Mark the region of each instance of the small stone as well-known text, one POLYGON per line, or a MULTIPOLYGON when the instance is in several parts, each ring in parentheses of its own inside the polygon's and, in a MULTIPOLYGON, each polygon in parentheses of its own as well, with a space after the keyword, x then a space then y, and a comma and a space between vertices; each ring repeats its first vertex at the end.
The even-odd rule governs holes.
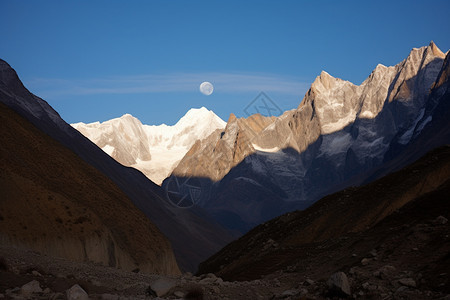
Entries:
POLYGON ((315 282, 312 280, 308 278, 309 279, 306 279, 304 283, 306 284, 304 285, 313 285, 315 282))
POLYGON ((174 292, 174 296, 175 296, 179 298, 183 298, 185 295, 185 293, 181 291, 176 291, 174 292))
POLYGON ((374 249, 370 251, 370 254, 374 257, 378 256, 377 255, 377 251, 374 249))
POLYGON ((354 253, 353 252, 352 257, 357 257, 357 254, 354 253))
POLYGON ((150 284, 150 289, 159 297, 166 295, 172 288, 176 286, 176 281, 172 279, 171 279, 162 278, 155 281, 150 284))
POLYGON ((409 287, 403 286, 399 287, 396 291, 396 293, 403 292, 409 289, 407 288, 409 287))
POLYGON ((8 289, 4 292, 8 295, 15 293, 19 293, 21 289, 22 288, 16 287, 12 289, 8 289))
POLYGON ((416 247, 412 248, 413 251, 417 251, 420 250, 416 247))
POLYGON ((56 293, 52 295, 49 299, 54 300, 64 300, 67 298, 63 295, 65 294, 60 293, 56 293))
POLYGON ((280 287, 281 285, 280 281, 277 279, 275 279, 274 282, 275 286, 280 287))
POLYGON ((338 272, 331 275, 327 282, 329 288, 331 292, 334 292, 338 294, 343 294, 349 296, 351 295, 350 287, 348 279, 345 273, 341 272, 338 272))
POLYGON ((77 284, 76 284, 66 291, 67 300, 89 300, 89 297, 85 290, 82 288, 77 284))
POLYGON ((34 276, 37 276, 42 277, 42 276, 38 271, 34 270, 30 273, 34 276))
POLYGON ((366 258, 364 258, 361 260, 361 264, 364 266, 368 265, 370 261, 370 259, 366 258))
POLYGON ((208 285, 214 283, 216 280, 213 278, 205 278, 199 281, 200 284, 208 285))
POLYGON ((432 222, 436 225, 443 225, 447 223, 448 221, 448 219, 442 216, 439 216, 432 222))
POLYGON ((416 282, 411 278, 403 278, 397 281, 399 282, 399 283, 404 286, 411 287, 416 287, 416 282))
POLYGON ((24 296, 29 297, 34 293, 38 293, 42 292, 42 287, 41 289, 39 281, 35 280, 32 281, 24 285, 20 288, 20 294, 24 296))
POLYGON ((99 287, 103 285, 102 282, 96 279, 93 279, 89 280, 91 284, 95 285, 93 286, 97 286, 99 287))
POLYGON ((289 290, 287 290, 282 293, 281 296, 285 297, 290 296, 294 296, 300 293, 298 292, 300 291, 293 289, 289 290))
POLYGON ((104 300, 119 300, 120 296, 119 298, 119 295, 116 295, 104 293, 104 294, 101 295, 101 299, 104 300))

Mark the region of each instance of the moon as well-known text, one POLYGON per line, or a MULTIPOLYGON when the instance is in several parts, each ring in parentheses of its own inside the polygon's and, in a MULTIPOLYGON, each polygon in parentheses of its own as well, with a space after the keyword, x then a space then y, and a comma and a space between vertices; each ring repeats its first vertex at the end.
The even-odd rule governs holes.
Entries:
POLYGON ((199 89, 201 93, 208 96, 212 94, 214 90, 214 86, 209 82, 205 81, 206 82, 201 83, 199 89))

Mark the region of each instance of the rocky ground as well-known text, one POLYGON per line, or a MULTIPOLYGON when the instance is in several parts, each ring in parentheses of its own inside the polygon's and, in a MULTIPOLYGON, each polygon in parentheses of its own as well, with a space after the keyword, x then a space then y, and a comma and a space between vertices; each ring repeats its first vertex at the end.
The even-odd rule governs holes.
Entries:
MULTIPOLYGON (((89 263, 77 263, 61 259, 50 258, 29 250, 0 246, 0 298, 11 299, 230 299, 338 299, 342 298, 365 299, 450 299, 450 284, 448 278, 448 262, 443 261, 441 266, 432 266, 438 256, 447 261, 450 248, 448 219, 440 216, 432 220, 412 226, 405 225, 390 228, 391 234, 380 244, 369 251, 359 245, 361 237, 352 235, 315 245, 316 254, 297 261, 293 261, 291 266, 254 280, 229 282, 210 274, 195 276, 189 273, 176 277, 165 277, 124 271, 89 263), (437 238, 449 247, 436 247, 436 253, 432 253, 429 248, 437 238), (338 242, 342 247, 335 247, 338 242), (337 269, 342 271, 329 272, 337 269), (427 257, 422 256, 426 251, 427 257)), ((370 244, 371 236, 365 236, 367 241, 364 245, 370 244)), ((314 254, 312 247, 309 251, 314 254)))

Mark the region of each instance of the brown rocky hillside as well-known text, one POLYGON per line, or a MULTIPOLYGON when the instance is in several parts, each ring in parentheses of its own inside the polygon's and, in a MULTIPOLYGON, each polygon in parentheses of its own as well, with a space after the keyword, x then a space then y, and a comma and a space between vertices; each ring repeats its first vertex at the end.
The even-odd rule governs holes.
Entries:
POLYGON ((167 274, 178 274, 179 270, 170 244, 155 225, 151 222, 111 180, 65 147, 36 128, 28 121, 0 102, 0 244, 29 248, 49 256, 62 257, 76 261, 90 261, 131 271, 138 268, 141 272, 167 274))

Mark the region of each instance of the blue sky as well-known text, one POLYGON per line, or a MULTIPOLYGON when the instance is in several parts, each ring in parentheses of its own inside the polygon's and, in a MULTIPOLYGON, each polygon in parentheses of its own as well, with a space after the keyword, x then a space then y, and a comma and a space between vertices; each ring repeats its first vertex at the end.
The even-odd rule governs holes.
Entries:
POLYGON ((297 108, 313 80, 324 70, 334 76, 360 84, 378 64, 393 65, 405 58, 413 47, 426 46, 432 39, 445 53, 450 47, 450 1, 187 1, 14 1, 0 0, 0 37, 0 56, 15 68, 23 82, 32 92, 48 101, 67 122, 84 122, 103 121, 129 113, 137 117, 145 124, 174 124, 189 108, 205 106, 226 120, 231 112, 245 117, 244 109, 261 92, 265 92, 281 110, 297 108), (208 97, 200 93, 198 87, 203 80, 214 84, 214 93, 208 97))

